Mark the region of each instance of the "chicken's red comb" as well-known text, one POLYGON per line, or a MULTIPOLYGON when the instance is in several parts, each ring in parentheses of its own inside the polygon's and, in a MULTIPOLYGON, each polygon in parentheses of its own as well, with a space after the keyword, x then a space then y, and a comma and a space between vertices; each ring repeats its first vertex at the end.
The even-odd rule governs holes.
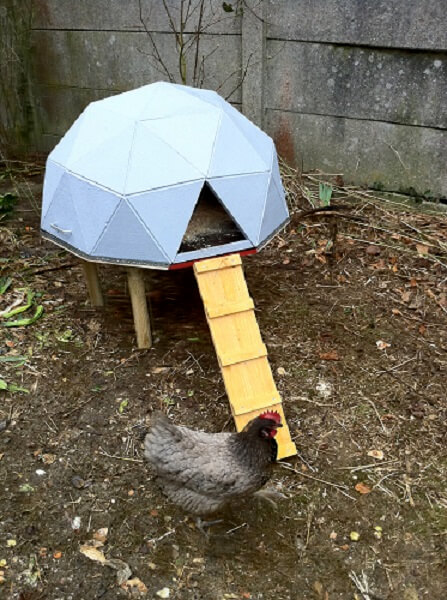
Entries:
POLYGON ((280 414, 276 411, 267 411, 259 415, 260 418, 273 420, 274 421, 279 424, 281 420, 280 414))

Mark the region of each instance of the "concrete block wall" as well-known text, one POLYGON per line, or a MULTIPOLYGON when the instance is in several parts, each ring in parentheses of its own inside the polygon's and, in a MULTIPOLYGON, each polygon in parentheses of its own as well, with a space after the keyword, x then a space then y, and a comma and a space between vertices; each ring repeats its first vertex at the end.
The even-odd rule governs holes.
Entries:
MULTIPOLYGON (((169 19, 161 0, 34 0, 32 39, 34 61, 33 70, 36 101, 39 105, 38 142, 42 150, 49 151, 78 115, 89 102, 159 80, 181 82, 175 36, 170 27, 169 19), (151 38, 155 43, 164 65, 153 58, 154 51, 151 38)), ((235 13, 225 13, 219 0, 207 0, 201 22, 208 26, 200 38, 199 62, 203 59, 203 87, 217 90, 225 97, 231 95, 230 99, 237 107, 241 108, 241 85, 238 86, 242 62, 241 49, 241 20, 235 13)), ((192 85, 195 57, 195 46, 193 41, 200 12, 194 9, 184 28, 184 38, 192 41, 186 57, 186 82, 192 85)), ((179 24, 180 0, 168 0, 167 4, 174 21, 179 24)), ((194 0, 193 7, 199 4, 194 0)))
POLYGON ((326 172, 343 173, 346 180, 389 190, 446 198, 447 191, 447 5, 441 0, 267 0, 264 10, 266 24, 266 78, 264 112, 264 125, 277 141, 279 151, 291 161, 303 165, 304 170, 319 168, 326 172))
MULTIPOLYGON (((347 182, 430 197, 447 197, 447 13, 445 0, 250 0, 227 2, 236 10, 225 13, 220 0, 206 0, 203 22, 209 24, 201 39, 201 55, 206 56, 203 86, 218 90, 274 138, 283 157, 306 170, 319 169, 329 173, 343 173, 347 182)), ((152 36, 170 73, 179 82, 176 42, 161 0, 33 0, 32 41, 32 90, 37 109, 36 143, 41 150, 49 151, 89 101, 168 77, 150 57, 152 36)), ((199 13, 195 10, 185 29, 186 38, 195 35, 199 13)), ((173 15, 178 15, 181 0, 167 0, 173 15)), ((194 55, 190 52, 187 62, 188 84, 193 70, 194 55)))

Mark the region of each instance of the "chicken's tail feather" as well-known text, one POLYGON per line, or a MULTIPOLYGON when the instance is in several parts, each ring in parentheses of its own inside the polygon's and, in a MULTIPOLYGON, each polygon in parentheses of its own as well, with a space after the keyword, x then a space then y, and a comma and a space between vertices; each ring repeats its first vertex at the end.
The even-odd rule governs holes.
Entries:
POLYGON ((172 448, 182 440, 183 436, 180 428, 170 422, 168 418, 161 412, 154 413, 150 428, 144 440, 144 453, 145 457, 155 468, 159 463, 164 461, 167 449, 172 448))

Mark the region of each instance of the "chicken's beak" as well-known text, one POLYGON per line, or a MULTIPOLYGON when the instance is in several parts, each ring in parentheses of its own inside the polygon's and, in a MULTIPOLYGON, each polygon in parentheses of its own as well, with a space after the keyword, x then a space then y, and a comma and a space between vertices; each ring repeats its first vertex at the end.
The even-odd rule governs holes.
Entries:
POLYGON ((284 426, 280 423, 278 424, 277 425, 276 423, 275 428, 280 428, 284 426))

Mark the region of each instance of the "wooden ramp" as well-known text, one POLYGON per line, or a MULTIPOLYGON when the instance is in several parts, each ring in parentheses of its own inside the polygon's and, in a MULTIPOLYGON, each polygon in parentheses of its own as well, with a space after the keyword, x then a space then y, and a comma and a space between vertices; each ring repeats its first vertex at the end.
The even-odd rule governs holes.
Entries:
POLYGON ((274 410, 280 413, 283 425, 278 431, 277 439, 279 446, 278 458, 288 457, 296 454, 296 448, 291 438, 282 408, 281 399, 275 384, 267 356, 267 349, 262 341, 255 315, 253 301, 249 295, 242 267, 242 262, 238 253, 228 256, 200 261, 194 264, 194 270, 205 309, 207 318, 237 430, 242 430, 246 423, 265 410, 274 410))

